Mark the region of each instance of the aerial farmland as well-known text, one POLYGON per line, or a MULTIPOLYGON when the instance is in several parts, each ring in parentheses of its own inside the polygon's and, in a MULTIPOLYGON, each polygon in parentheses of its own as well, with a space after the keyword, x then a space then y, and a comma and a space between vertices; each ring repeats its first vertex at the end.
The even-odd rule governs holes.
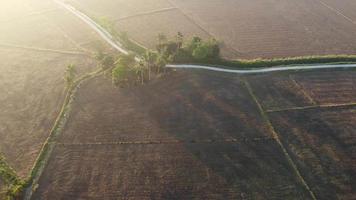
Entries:
POLYGON ((283 0, 149 0, 4 0, 0 6, 0 200, 51 200, 182 199, 262 199, 303 199, 320 200, 339 199, 352 200, 356 198, 356 181, 356 2, 352 0, 283 0))
POLYGON ((108 0, 104 1, 90 0, 72 0, 73 4, 93 15, 98 17, 103 16, 109 18, 115 23, 118 30, 128 32, 132 38, 149 47, 155 47, 157 34, 162 32, 172 36, 179 30, 188 36, 197 35, 204 37, 213 37, 223 43, 224 56, 231 58, 267 58, 297 56, 335 54, 352 54, 356 52, 355 46, 356 16, 356 3, 351 0, 344 1, 334 0, 303 0, 299 1, 289 0, 284 1, 274 0, 263 1, 259 0, 239 0, 235 1, 229 0, 220 1, 214 0, 156 0, 143 3, 139 0, 134 0, 129 3, 125 0, 108 0))

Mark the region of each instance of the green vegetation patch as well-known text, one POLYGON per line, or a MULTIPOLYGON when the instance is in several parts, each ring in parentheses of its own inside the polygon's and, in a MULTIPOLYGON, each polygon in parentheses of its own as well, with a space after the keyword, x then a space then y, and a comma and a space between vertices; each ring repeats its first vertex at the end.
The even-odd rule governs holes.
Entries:
POLYGON ((6 194, 0 194, 5 196, 5 199, 12 199, 17 197, 19 195, 22 190, 25 184, 25 181, 21 180, 17 175, 16 173, 9 165, 6 161, 3 155, 0 154, 0 178, 4 185, 5 185, 7 190, 4 193, 6 194))

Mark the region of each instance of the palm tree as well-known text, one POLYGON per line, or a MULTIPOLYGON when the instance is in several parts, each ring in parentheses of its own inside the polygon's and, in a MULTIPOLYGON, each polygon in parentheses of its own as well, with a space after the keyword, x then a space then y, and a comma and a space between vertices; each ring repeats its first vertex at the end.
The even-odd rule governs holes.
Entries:
POLYGON ((139 61, 134 67, 134 69, 137 75, 138 73, 139 75, 142 86, 144 83, 144 72, 146 69, 146 67, 144 61, 139 61))
POLYGON ((151 71, 152 67, 154 67, 156 59, 156 54, 149 50, 148 49, 143 57, 144 64, 148 71, 148 80, 151 80, 151 71))
POLYGON ((165 55, 161 54, 160 53, 156 59, 155 64, 157 67, 157 73, 160 73, 160 70, 166 66, 167 62, 168 59, 167 59, 165 55))
POLYGON ((182 33, 180 32, 178 32, 176 37, 177 41, 177 43, 178 49, 182 48, 184 40, 184 37, 182 33))

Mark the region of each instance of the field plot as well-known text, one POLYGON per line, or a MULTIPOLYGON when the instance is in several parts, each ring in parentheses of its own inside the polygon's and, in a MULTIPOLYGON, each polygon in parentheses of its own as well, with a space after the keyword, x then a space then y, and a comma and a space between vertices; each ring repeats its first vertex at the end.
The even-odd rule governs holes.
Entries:
POLYGON ((249 95, 239 79, 232 75, 208 73, 196 74, 183 73, 172 74, 172 80, 159 80, 144 87, 137 87, 115 90, 105 79, 97 79, 82 87, 78 94, 78 98, 74 105, 67 127, 60 141, 65 142, 109 142, 157 141, 177 139, 187 139, 191 140, 214 139, 218 140, 263 137, 269 136, 254 104, 250 99, 249 95), (131 120, 137 121, 134 125, 131 120))
POLYGON ((348 20, 356 25, 356 15, 355 10, 356 6, 356 2, 352 0, 343 0, 341 4, 340 1, 332 0, 319 0, 324 6, 328 8, 332 11, 342 16, 347 20, 348 20))
POLYGON ((1 109, 0 118, 1 123, 0 126, 0 151, 5 155, 12 167, 16 169, 21 176, 25 176, 32 164, 43 142, 47 136, 55 118, 61 105, 65 90, 65 86, 63 78, 64 70, 68 64, 73 64, 77 65, 79 74, 93 69, 96 65, 94 61, 87 57, 82 56, 52 53, 37 52, 7 48, 0 48, 0 58, 1 62, 0 69, 1 72, 0 77, 0 94, 0 105, 1 109))
MULTIPOLYGON (((47 137, 61 106, 65 93, 65 86, 63 77, 66 66, 70 64, 76 65, 78 75, 92 71, 96 66, 96 62, 90 56, 87 50, 91 51, 95 49, 92 43, 82 44, 100 39, 85 24, 50 0, 16 0, 4 3, 4 7, 0 6, 6 14, 0 13, 0 20, 0 73, 0 105, 1 109, 0 118, 0 152, 4 154, 10 164, 21 177, 26 177, 43 143, 47 137), (15 9, 9 9, 12 5, 15 9), (7 13, 6 9, 12 10, 7 13)), ((97 43, 107 48, 101 41, 97 43)))
POLYGON ((185 37, 190 38, 196 35, 198 35, 205 39, 210 37, 208 33, 203 30, 193 23, 184 15, 177 9, 173 9, 173 10, 135 17, 130 18, 117 21, 116 25, 118 30, 122 30, 127 31, 128 35, 142 44, 148 47, 154 49, 158 42, 158 34, 163 33, 168 37, 173 38, 179 31, 182 32, 185 37))
MULTIPOLYGON (((23 5, 22 7, 30 7, 33 11, 23 16, 14 16, 15 18, 11 20, 6 20, 6 18, 0 19, 1 26, 0 27, 1 34, 0 35, 0 45, 14 45, 22 47, 32 47, 46 49, 50 49, 72 51, 79 51, 83 52, 88 50, 91 51, 95 50, 96 46, 90 45, 92 46, 85 45, 89 43, 100 39, 100 37, 77 17, 60 7, 52 1, 43 1, 31 0, 23 5), (42 10, 39 8, 44 7, 42 10)), ((106 45, 105 48, 109 48, 106 45)))
POLYGON ((167 0, 152 0, 148 1, 142 0, 129 0, 131 1, 123 0, 106 0, 102 1, 94 0, 68 0, 72 5, 80 7, 89 14, 98 17, 108 17, 113 20, 119 20, 119 19, 144 13, 151 11, 155 11, 173 7, 167 0))
POLYGON ((156 40, 158 31, 170 34, 173 32, 180 31, 190 36, 194 34, 204 37, 214 37, 222 42, 224 56, 229 58, 284 57, 310 55, 341 54, 355 54, 356 38, 355 34, 356 30, 355 14, 356 6, 355 2, 351 0, 342 1, 336 0, 303 0, 299 1, 289 0, 284 1, 272 0, 262 1, 240 0, 236 1, 226 0, 193 0, 189 1, 173 0, 158 0, 150 2, 142 0, 129 1, 101 0, 92 0, 88 1, 80 0, 71 2, 88 13, 93 13, 97 16, 105 16, 113 20, 118 20, 117 27, 118 31, 128 31, 131 37, 150 47, 156 40), (176 8, 168 11, 164 8, 176 8), (122 18, 132 16, 126 20, 122 18))
POLYGON ((45 19, 42 15, 36 15, 14 22, 9 22, 3 23, 0 27, 1 34, 0 35, 0 44, 8 44, 21 46, 32 47, 44 48, 49 49, 54 49, 69 50, 73 51, 78 50, 74 44, 59 30, 49 21, 45 19))
POLYGON ((49 5, 53 2, 45 0, 44 1, 38 0, 10 0, 12 1, 2 2, 0 9, 0 23, 22 20, 23 19, 30 16, 39 15, 46 12, 50 12, 54 10, 54 8, 49 5), (32 5, 35 4, 35 6, 32 5))
POLYGON ((319 110, 279 112, 270 114, 277 131, 281 134, 283 143, 288 146, 289 152, 299 167, 309 185, 316 195, 318 199, 342 199, 349 200, 354 199, 356 194, 354 188, 356 181, 355 171, 356 167, 356 159, 355 155, 356 149, 356 108, 342 109, 332 108, 334 109, 319 110))
MULTIPOLYGON (((306 0, 296 1, 292 0, 282 1, 273 0, 261 1, 240 0, 238 1, 207 1, 199 0, 185 1, 171 0, 175 4, 184 12, 189 14, 196 21, 218 39, 223 41, 242 53, 247 57, 279 57, 322 54, 356 53, 355 45, 356 39, 353 33, 356 29, 356 25, 352 23, 323 5, 317 0, 306 0)), ((336 4, 340 4, 353 10, 356 10, 356 5, 347 1, 329 0, 336 4)))
POLYGON ((233 75, 199 72, 188 73, 180 71, 158 79, 144 86, 139 86, 126 89, 113 88, 109 80, 99 77, 82 86, 74 103, 72 113, 65 129, 57 144, 56 149, 39 183, 39 187, 32 199, 238 199, 279 199, 283 198, 308 199, 308 195, 294 175, 276 142, 270 136, 258 112, 257 107, 250 98, 239 77, 233 75))
POLYGON ((300 84, 316 103, 321 104, 333 104, 352 103, 356 103, 356 71, 332 71, 330 72, 324 72, 302 73, 298 74, 294 77, 296 81, 300 84))
POLYGON ((301 85, 295 81, 293 72, 289 74, 285 73, 271 73, 273 74, 268 74, 252 76, 248 78, 248 80, 265 110, 269 110, 284 109, 296 107, 309 106, 314 104, 314 101, 301 85))

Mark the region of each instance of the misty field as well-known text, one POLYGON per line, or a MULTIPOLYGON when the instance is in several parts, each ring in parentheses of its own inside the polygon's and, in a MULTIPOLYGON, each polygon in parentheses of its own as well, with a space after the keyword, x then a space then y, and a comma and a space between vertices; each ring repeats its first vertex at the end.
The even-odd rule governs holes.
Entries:
POLYGON ((89 41, 96 41, 100 38, 95 34, 80 21, 60 8, 51 1, 42 1, 32 0, 25 3, 21 1, 12 1, 0 8, 3 12, 0 19, 0 58, 1 62, 0 69, 0 91, 1 95, 0 100, 1 111, 0 116, 0 151, 7 158, 7 162, 14 168, 20 177, 27 177, 32 166, 43 143, 46 139, 62 104, 65 93, 65 83, 63 77, 65 69, 70 63, 78 66, 78 75, 91 71, 96 67, 96 61, 90 57, 89 52, 93 51, 93 47, 81 45, 89 41))

